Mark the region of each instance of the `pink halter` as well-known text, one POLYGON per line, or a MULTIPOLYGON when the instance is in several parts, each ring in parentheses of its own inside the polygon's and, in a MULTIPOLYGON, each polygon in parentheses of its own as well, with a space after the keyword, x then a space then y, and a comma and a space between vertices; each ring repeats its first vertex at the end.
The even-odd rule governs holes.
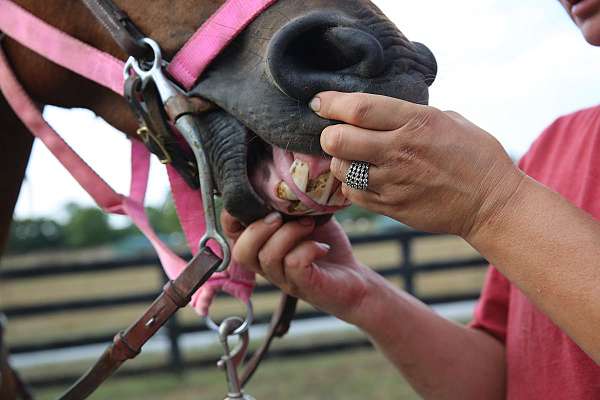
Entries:
MULTIPOLYGON (((117 193, 82 160, 43 119, 39 109, 20 86, 0 47, 0 90, 17 115, 36 137, 40 139, 90 195, 101 208, 108 212, 127 215, 151 242, 159 257, 167 275, 172 279, 180 274, 186 263, 169 249, 158 237, 150 225, 144 209, 144 199, 147 186, 150 154, 139 141, 132 140, 132 178, 130 196, 125 196, 117 193)), ((49 25, 9 0, 0 0, 0 31, 32 50, 57 64, 122 95, 124 83, 123 73, 124 63, 110 55, 86 44, 49 25)), ((227 0, 213 16, 205 22, 175 57, 168 67, 169 74, 185 88, 189 90, 219 53, 250 23, 277 0, 227 0)), ((188 186, 173 168, 167 167, 176 208, 191 251, 196 252, 204 227, 203 205, 200 196, 188 186)), ((226 272, 214 275, 194 296, 191 304, 200 315, 207 315, 209 306, 217 291, 223 290, 245 302, 249 300, 255 281, 254 274, 248 272, 237 265, 232 264, 226 272)))

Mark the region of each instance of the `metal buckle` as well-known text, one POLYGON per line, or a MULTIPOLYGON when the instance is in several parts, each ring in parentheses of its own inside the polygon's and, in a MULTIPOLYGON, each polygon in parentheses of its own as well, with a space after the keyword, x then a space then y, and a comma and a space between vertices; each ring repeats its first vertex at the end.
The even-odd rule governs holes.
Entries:
POLYGON ((156 154, 162 164, 169 164, 172 162, 172 158, 167 150, 164 145, 154 133, 151 129, 144 125, 143 124, 136 132, 139 137, 146 143, 152 142, 159 150, 160 154, 156 154))
POLYGON ((144 65, 134 58, 130 57, 125 64, 124 73, 125 79, 127 79, 133 71, 141 80, 143 85, 152 80, 156 86, 162 100, 165 105, 171 97, 183 92, 176 86, 164 75, 163 70, 164 65, 161 50, 158 44, 154 41, 148 38, 141 39, 152 51, 154 55, 152 62, 149 66, 144 65))

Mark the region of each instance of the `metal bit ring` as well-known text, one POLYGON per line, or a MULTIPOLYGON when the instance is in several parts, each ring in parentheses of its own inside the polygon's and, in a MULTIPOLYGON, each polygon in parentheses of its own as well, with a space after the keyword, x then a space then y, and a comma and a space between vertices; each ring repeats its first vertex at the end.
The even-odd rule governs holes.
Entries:
POLYGON ((360 161, 353 161, 350 166, 346 174, 345 182, 347 186, 353 189, 361 191, 367 191, 369 184, 369 173, 370 165, 368 162, 360 161))
MULTIPOLYGON (((254 321, 254 314, 252 302, 248 301, 246 304, 247 312, 246 318, 243 322, 240 327, 238 327, 235 331, 230 334, 232 335, 240 335, 248 331, 250 327, 254 321)), ((209 315, 205 315, 204 319, 207 327, 213 331, 220 333, 220 325, 215 322, 209 315)))

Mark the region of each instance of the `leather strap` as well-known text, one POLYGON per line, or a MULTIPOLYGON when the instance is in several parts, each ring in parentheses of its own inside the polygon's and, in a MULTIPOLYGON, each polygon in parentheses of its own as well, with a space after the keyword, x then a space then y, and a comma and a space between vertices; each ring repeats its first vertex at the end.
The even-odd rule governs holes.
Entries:
POLYGON ((198 170, 192 154, 181 146, 172 132, 172 128, 169 124, 155 86, 150 84, 142 89, 141 79, 131 76, 125 83, 125 97, 138 119, 139 124, 138 135, 150 152, 156 155, 163 164, 171 164, 184 179, 189 186, 194 189, 199 189, 198 170))
POLYGON ((220 265, 221 260, 209 251, 204 250, 194 257, 176 280, 168 282, 161 294, 139 319, 125 331, 116 335, 113 342, 106 350, 93 367, 58 399, 63 400, 80 400, 88 397, 126 361, 134 358, 140 353, 143 346, 169 319, 177 310, 186 306, 190 301, 192 296, 210 277, 220 265))
POLYGON ((16 398, 24 400, 33 400, 33 396, 31 390, 25 383, 17 372, 10 364, 7 349, 4 342, 5 329, 6 325, 6 318, 4 314, 0 313, 0 396, 10 396, 8 398, 16 398), (4 387, 3 385, 8 385, 4 387))
MULTIPOLYGON (((193 259, 180 277, 166 285, 163 292, 144 314, 127 330, 116 335, 113 342, 105 351, 98 361, 68 390, 57 400, 82 400, 91 395, 101 384, 118 370, 120 366, 128 360, 136 357, 141 351, 142 347, 168 320, 178 309, 186 306, 190 300, 191 296, 208 278, 218 267, 220 260, 212 254, 202 252, 193 259)), ((284 294, 277 309, 273 314, 268 332, 263 342, 246 363, 240 379, 241 386, 245 386, 255 372, 267 353, 274 338, 284 336, 288 331, 296 309, 298 299, 284 294)))
POLYGON ((83 0, 85 5, 112 36, 117 43, 126 54, 137 59, 143 59, 144 55, 148 55, 149 49, 141 40, 144 36, 127 15, 117 6, 110 0, 83 0))
POLYGON ((14 369, 7 363, 12 375, 12 377, 21 400, 34 400, 34 396, 33 396, 31 388, 26 384, 18 372, 14 369))

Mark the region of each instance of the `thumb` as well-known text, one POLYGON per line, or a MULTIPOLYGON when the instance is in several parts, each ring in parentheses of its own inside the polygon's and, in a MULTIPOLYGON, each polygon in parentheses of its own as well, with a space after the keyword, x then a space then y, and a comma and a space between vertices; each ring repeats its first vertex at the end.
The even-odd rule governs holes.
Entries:
POLYGON ((234 241, 238 239, 245 229, 241 222, 234 217, 225 210, 222 210, 220 219, 224 234, 231 240, 234 241))

